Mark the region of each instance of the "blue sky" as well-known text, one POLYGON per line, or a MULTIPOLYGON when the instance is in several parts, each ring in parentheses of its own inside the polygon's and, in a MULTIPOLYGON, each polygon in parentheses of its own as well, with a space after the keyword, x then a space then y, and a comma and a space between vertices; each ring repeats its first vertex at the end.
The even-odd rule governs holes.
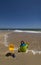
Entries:
POLYGON ((41 0, 0 0, 0 28, 41 28, 41 0))

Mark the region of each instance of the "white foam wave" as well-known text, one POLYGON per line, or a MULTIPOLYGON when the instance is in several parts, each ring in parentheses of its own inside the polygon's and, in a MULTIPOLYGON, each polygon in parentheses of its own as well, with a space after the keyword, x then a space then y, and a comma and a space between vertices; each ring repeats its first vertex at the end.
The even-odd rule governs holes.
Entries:
POLYGON ((18 50, 18 48, 14 48, 14 50, 18 50))
POLYGON ((4 45, 7 46, 8 46, 8 42, 7 41, 8 35, 6 33, 4 36, 4 45))
POLYGON ((14 30, 14 32, 21 32, 32 33, 41 33, 41 31, 26 31, 18 30, 14 30))
POLYGON ((21 30, 14 30, 14 32, 24 32, 21 30))
POLYGON ((36 53, 41 54, 41 51, 29 50, 27 50, 26 53, 31 52, 34 54, 32 55, 38 54, 36 53))

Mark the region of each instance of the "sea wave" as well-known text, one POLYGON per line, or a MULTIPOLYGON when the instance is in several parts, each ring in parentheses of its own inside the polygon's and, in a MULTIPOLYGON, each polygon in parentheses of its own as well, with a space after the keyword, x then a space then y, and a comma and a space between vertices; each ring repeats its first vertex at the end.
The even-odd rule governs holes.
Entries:
POLYGON ((15 30, 12 32, 21 32, 32 33, 41 33, 41 31, 33 31, 25 30, 27 31, 19 30, 15 30))
POLYGON ((41 51, 35 50, 27 50, 26 53, 29 53, 27 52, 31 53, 30 52, 34 54, 33 55, 37 54, 41 54, 41 51))

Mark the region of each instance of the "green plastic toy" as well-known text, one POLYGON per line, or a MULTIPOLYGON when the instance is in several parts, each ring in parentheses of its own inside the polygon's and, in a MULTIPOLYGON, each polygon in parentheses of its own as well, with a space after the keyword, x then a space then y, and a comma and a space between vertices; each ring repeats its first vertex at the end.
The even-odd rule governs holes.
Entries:
POLYGON ((29 43, 23 43, 25 42, 21 41, 21 44, 18 50, 18 52, 26 52, 26 50, 27 50, 29 45, 27 44, 29 43))

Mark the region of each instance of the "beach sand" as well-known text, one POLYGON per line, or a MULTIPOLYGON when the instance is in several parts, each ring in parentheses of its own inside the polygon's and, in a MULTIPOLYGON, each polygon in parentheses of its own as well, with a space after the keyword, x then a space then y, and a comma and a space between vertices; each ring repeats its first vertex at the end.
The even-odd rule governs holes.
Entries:
MULTIPOLYGON (((41 65, 41 54, 37 54, 33 55, 30 51, 30 53, 19 53, 17 52, 19 51, 15 50, 16 57, 14 58, 10 57, 6 57, 5 55, 8 51, 8 47, 7 47, 4 45, 2 40, 4 38, 2 36, 4 36, 3 31, 1 34, 0 32, 0 39, 2 42, 0 42, 0 65, 4 65, 2 64, 7 65, 41 65), (3 35, 2 35, 2 34, 3 34, 3 35)), ((17 33, 13 32, 12 34, 8 34, 8 39, 7 37, 8 45, 10 43, 14 43, 14 44, 16 48, 19 47, 21 40, 24 40, 25 42, 29 42, 29 48, 27 49, 33 50, 31 49, 36 50, 37 50, 41 51, 41 32, 40 34, 38 33, 32 34, 34 33, 17 33)), ((5 32, 6 35, 8 32, 5 32)))

